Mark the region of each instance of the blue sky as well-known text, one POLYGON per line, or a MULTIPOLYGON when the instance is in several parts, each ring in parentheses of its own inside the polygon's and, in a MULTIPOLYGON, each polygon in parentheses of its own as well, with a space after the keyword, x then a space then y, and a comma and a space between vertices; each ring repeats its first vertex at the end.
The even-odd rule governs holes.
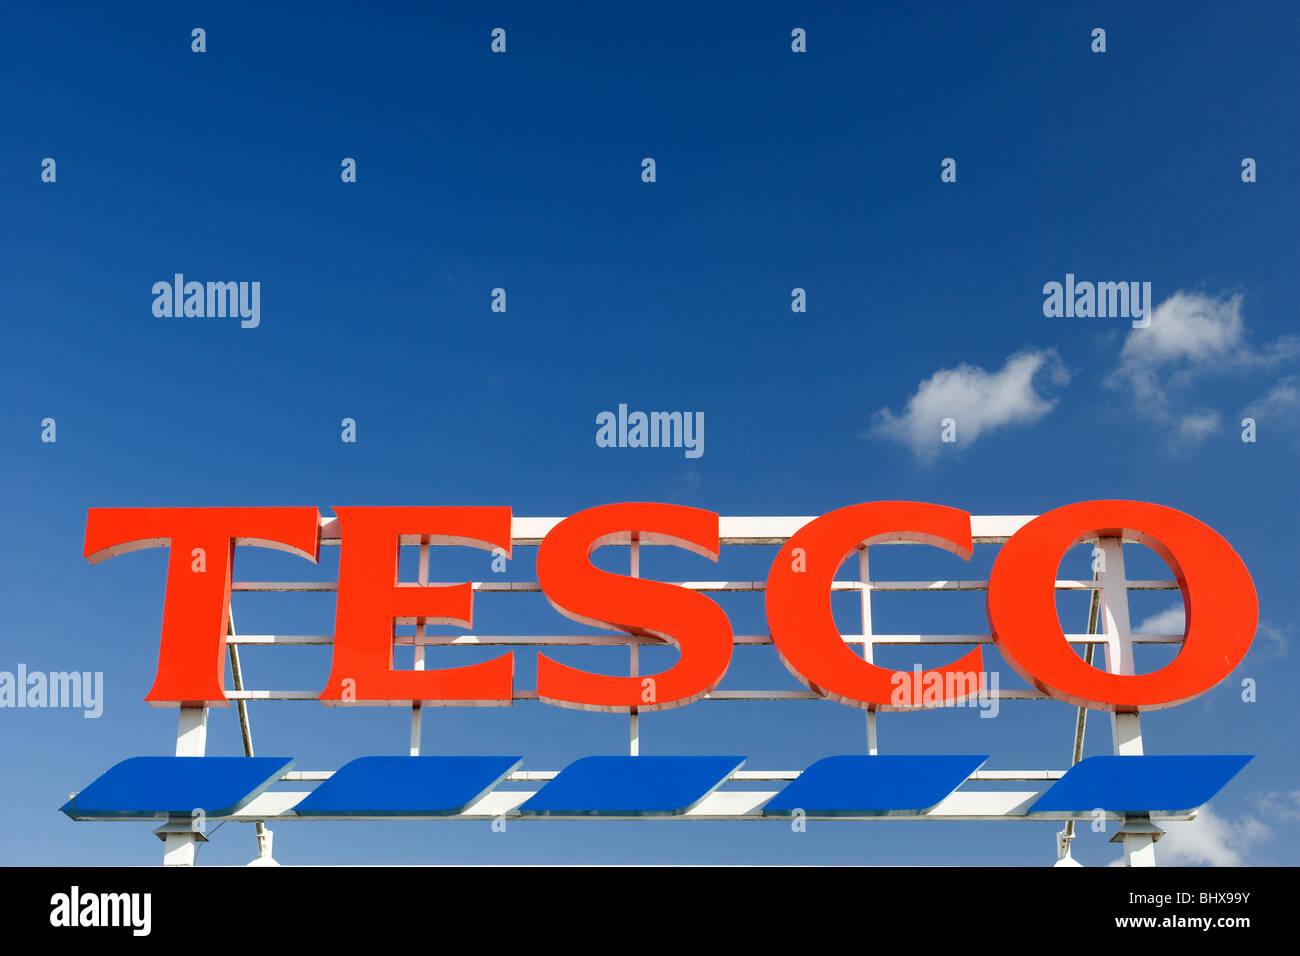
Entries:
MULTIPOLYGON (((1 360, 5 613, 0 669, 103 671, 105 712, 1 710, 0 860, 11 863, 157 863, 162 848, 143 825, 75 825, 56 811, 68 794, 128 755, 171 752, 176 714, 142 704, 155 667, 166 553, 149 550, 90 567, 81 557, 87 507, 177 505, 510 505, 518 515, 561 515, 610 501, 663 500, 731 514, 817 514, 860 501, 912 498, 989 514, 1027 514, 1094 497, 1140 498, 1188 511, 1226 536, 1253 572, 1263 624, 1251 653, 1228 681, 1196 702, 1144 718, 1147 751, 1258 753, 1191 832, 1160 843, 1188 862, 1295 863, 1300 811, 1295 761, 1297 396, 1295 51, 1300 25, 1290 4, 909 5, 900 9, 760 3, 612 9, 523 5, 166 5, 14 7, 3 14, 0 277, 7 307, 1 360), (1042 286, 1070 274, 1091 281, 1150 281, 1157 309, 1146 331, 1121 318, 1045 318, 1042 286), (618 407, 704 412, 705 453, 596 447, 595 416, 618 407), (193 280, 261 282, 261 321, 154 317, 152 285, 180 271, 193 280), (958 442, 941 445, 936 410, 957 406, 958 442), (507 30, 507 53, 489 52, 492 28, 507 30), (1258 701, 1240 701, 1241 678, 1258 680, 1258 701), (807 30, 807 53, 790 51, 792 28, 807 30), (192 28, 206 29, 207 52, 190 52, 192 28), (342 158, 356 158, 357 182, 340 181, 342 158), (1257 442, 1240 441, 1244 416, 1257 419, 1257 442), (507 312, 490 311, 491 289, 507 290, 507 312), (943 158, 957 160, 957 182, 939 181, 943 158), (1106 53, 1090 52, 1092 28, 1106 29, 1106 53), (357 421, 356 444, 340 441, 342 418, 357 421), (791 312, 791 289, 806 289, 807 312, 791 312), (1242 158, 1257 161, 1257 182, 1242 182, 1242 158), (57 442, 40 441, 44 418, 56 419, 57 442), (656 159, 656 182, 642 182, 642 158, 656 159), (56 160, 56 182, 41 182, 43 158, 56 160)), ((1057 824, 820 824, 794 835, 785 824, 518 824, 500 835, 485 825, 280 824, 275 849, 284 862, 1048 863, 1057 824)), ((703 704, 642 718, 643 753, 745 752, 751 769, 791 769, 863 746, 862 713, 833 703, 703 704)), ((889 752, 990 752, 989 768, 1064 767, 1075 713, 1060 703, 1008 704, 997 721, 967 710, 881 717, 881 746, 889 752)), ((521 703, 508 711, 449 710, 425 719, 426 749, 525 754, 529 770, 624 746, 622 719, 521 703)), ((257 752, 295 756, 301 769, 328 769, 360 754, 405 752, 408 714, 285 703, 251 707, 257 752)), ((878 630, 964 632, 984 627, 980 595, 885 596, 875 605, 878 630)), ((239 597, 235 622, 248 632, 329 633, 331 597, 239 597)), ((249 686, 323 686, 327 651, 245 650, 249 686)), ((651 554, 645 575, 762 578, 775 549, 732 549, 717 568, 691 555, 651 554)), ((479 599, 476 622, 544 634, 563 620, 538 597, 504 607, 479 599)), ((881 576, 944 577, 963 565, 949 554, 896 548, 872 564, 881 576)), ((796 686, 769 648, 738 650, 725 686, 796 686)), ((237 557, 235 577, 329 578, 333 568, 250 551, 237 557)), ((230 824, 201 852, 200 863, 243 863, 256 852, 250 827, 230 824)), ((209 753, 239 752, 233 709, 211 718, 209 753)), ((1107 835, 1083 833, 1074 855, 1099 866, 1118 855, 1107 835)), ((761 598, 726 603, 738 633, 762 627, 761 598)), ((447 550, 434 572, 482 574, 482 555, 447 550)), ((1134 621, 1169 610, 1168 594, 1133 597, 1134 621)), ((1130 546, 1132 574, 1165 577, 1158 558, 1130 546)), ((1089 753, 1106 752, 1109 722, 1089 720, 1089 753)), ((533 554, 521 551, 509 575, 527 580, 533 554)), ((981 548, 971 564, 986 571, 996 549, 981 548)), ((533 669, 528 651, 518 653, 521 686, 533 669)), ((1087 609, 1064 602, 1080 631, 1087 609)))

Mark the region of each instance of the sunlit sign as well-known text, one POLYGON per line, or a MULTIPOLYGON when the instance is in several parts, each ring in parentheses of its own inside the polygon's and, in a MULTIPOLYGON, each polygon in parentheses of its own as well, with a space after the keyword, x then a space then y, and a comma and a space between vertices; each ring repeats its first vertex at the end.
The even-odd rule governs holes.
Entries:
MULTIPOLYGON (((1131 712, 1177 705, 1206 692, 1228 676, 1248 651, 1257 623, 1257 600, 1249 572, 1229 544, 1208 525, 1169 507, 1127 500, 1103 500, 1066 505, 1030 520, 1002 545, 989 578, 986 604, 991 636, 1013 669, 1040 691, 1061 701, 1096 709, 1131 712), (1062 633, 1055 604, 1055 577, 1063 556, 1076 544, 1100 537, 1143 542, 1168 562, 1182 593, 1187 629, 1178 655, 1167 665, 1147 674, 1107 673, 1080 660, 1062 633)), ((720 517, 712 511, 662 503, 620 503, 589 508, 562 520, 543 537, 537 555, 538 584, 556 611, 583 624, 667 642, 680 651, 676 664, 653 676, 613 676, 580 670, 538 654, 536 697, 556 706, 625 713, 676 708, 706 696, 721 683, 731 660, 734 636, 728 616, 709 596, 678 585, 600 570, 590 559, 596 548, 635 541, 679 547, 717 561, 720 517)), ((513 516, 509 507, 338 507, 341 548, 331 673, 318 699, 329 705, 510 705, 515 696, 515 650, 474 665, 415 671, 393 668, 394 625, 418 623, 472 626, 473 585, 421 585, 397 580, 401 544, 462 545, 511 554, 513 516)), ((158 671, 146 701, 156 706, 225 706, 223 675, 235 545, 280 549, 314 562, 319 558, 322 518, 315 507, 90 509, 83 553, 93 563, 131 550, 170 545, 158 671)), ((891 501, 855 504, 815 518, 784 541, 766 581, 766 613, 773 646, 791 673, 819 695, 871 711, 896 709, 901 672, 876 665, 855 654, 840 636, 831 612, 831 582, 844 559, 865 545, 897 540, 932 545, 969 560, 972 553, 971 515, 963 510, 933 504, 891 501)), ((955 674, 984 674, 981 646, 947 665, 921 674, 921 682, 943 689, 925 704, 940 705, 981 688, 951 680, 955 674)))

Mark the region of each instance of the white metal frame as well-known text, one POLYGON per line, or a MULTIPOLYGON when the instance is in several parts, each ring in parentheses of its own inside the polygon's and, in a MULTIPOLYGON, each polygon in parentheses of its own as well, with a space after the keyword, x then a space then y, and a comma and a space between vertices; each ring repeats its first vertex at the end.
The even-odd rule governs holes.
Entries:
MULTIPOLYGON (((1115 538, 1094 539, 1104 556, 1094 580, 1057 580, 1055 589, 1091 591, 1094 596, 1089 632, 1066 634, 1066 640, 1092 648, 1100 643, 1105 649, 1108 672, 1132 675, 1134 643, 1180 644, 1184 635, 1134 635, 1130 629, 1127 592, 1131 590, 1178 590, 1176 580, 1126 580, 1121 540, 1115 538), (1100 611, 1101 634, 1093 628, 1100 611)), ((880 581, 869 578, 868 547, 859 548, 859 579, 834 581, 832 591, 861 593, 862 633, 840 635, 846 644, 861 645, 864 659, 871 662, 876 645, 969 645, 994 643, 990 634, 876 634, 872 628, 870 593, 883 591, 987 590, 987 580, 880 581)), ((1038 781, 1038 788, 1012 791, 957 791, 925 813, 883 817, 834 817, 838 820, 909 819, 977 821, 1026 820, 1026 809, 1066 770, 976 771, 970 781, 1038 781)), ((415 669, 424 669, 424 646, 629 645, 630 675, 638 675, 640 638, 626 634, 427 636, 422 620, 413 634, 394 637, 395 646, 414 645, 415 669)), ((246 689, 238 659, 238 646, 332 645, 332 635, 234 635, 233 620, 228 643, 236 686, 225 693, 239 707, 246 755, 253 755, 245 702, 256 700, 317 700, 320 690, 246 689)), ((720 539, 723 546, 780 545, 813 518, 783 517, 720 517, 720 539)), ((761 820, 761 806, 778 791, 716 790, 678 820, 761 820)), ((292 807, 309 791, 267 791, 227 819, 258 826, 259 863, 271 863, 268 820, 293 821, 292 807)), ((1163 833, 1149 818, 1106 813, 1105 819, 1123 821, 1114 839, 1122 844, 1127 865, 1154 866, 1154 844, 1163 833)), ((205 836, 186 821, 172 820, 156 831, 165 842, 164 865, 192 865, 205 836)), ((493 820, 510 813, 537 790, 492 790, 465 811, 445 819, 493 820)), ((184 707, 179 712, 176 755, 199 756, 205 753, 207 709, 184 707)), ((1034 516, 971 516, 974 544, 1002 544, 1034 516)), ((1115 714, 1111 718, 1115 754, 1142 754, 1141 726, 1138 714, 1115 714)), ((716 690, 703 700, 796 700, 825 699, 810 690, 716 690)), ((513 517, 512 545, 536 547, 561 517, 513 517)), ((336 582, 234 582, 233 592, 325 592, 337 590, 336 582)), ((677 585, 700 592, 763 592, 764 581, 685 581, 677 585)), ((471 582, 475 592, 539 593, 538 582, 471 582)), ((1068 820, 1057 844, 1062 862, 1068 862, 1075 814, 1034 815, 1033 820, 1068 820)), ((737 771, 731 781, 789 781, 798 771, 737 771)), ((401 537, 402 544, 419 544, 418 583, 428 585, 429 543, 417 535, 401 537)), ((418 701, 412 707, 409 754, 420 754, 423 709, 418 701)), ((1001 700, 1051 699, 1035 689, 999 690, 986 695, 1001 700)), ((338 518, 321 519, 321 545, 341 544, 338 518)), ((511 783, 544 782, 555 777, 555 771, 528 771, 509 774, 511 783)), ((875 711, 866 711, 866 752, 879 753, 875 711)), ((280 778, 285 782, 327 780, 330 771, 292 771, 280 778)), ((629 715, 629 754, 639 754, 639 716, 634 708, 629 715)), ((736 645, 771 644, 770 634, 735 635, 736 645)), ((634 537, 630 547, 631 575, 639 576, 641 542, 634 537)), ((1083 708, 1076 729, 1074 763, 1082 757, 1083 708)), ((513 700, 537 700, 536 690, 515 689, 513 700)), ((1192 819, 1192 813, 1154 814, 1157 819, 1192 819)), ((872 544, 908 543, 901 540, 872 544)))

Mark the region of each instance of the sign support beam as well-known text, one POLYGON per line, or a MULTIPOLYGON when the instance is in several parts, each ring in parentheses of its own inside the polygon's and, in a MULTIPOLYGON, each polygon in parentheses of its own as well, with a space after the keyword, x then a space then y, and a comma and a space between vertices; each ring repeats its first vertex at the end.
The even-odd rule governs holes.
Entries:
MULTIPOLYGON (((1135 673, 1126 577, 1122 538, 1104 537, 1097 541, 1101 559, 1101 616, 1104 626, 1107 670, 1113 674, 1131 675, 1135 673)), ((1127 815, 1113 841, 1122 843, 1126 866, 1156 866, 1154 844, 1164 832, 1144 815, 1127 815)), ((1140 717, 1137 712, 1123 713, 1115 711, 1111 713, 1115 755, 1120 756, 1142 756, 1143 750, 1140 717)))

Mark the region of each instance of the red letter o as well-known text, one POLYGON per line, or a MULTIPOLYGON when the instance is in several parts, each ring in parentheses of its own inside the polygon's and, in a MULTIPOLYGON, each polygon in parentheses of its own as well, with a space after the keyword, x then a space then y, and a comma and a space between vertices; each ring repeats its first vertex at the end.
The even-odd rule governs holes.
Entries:
POLYGON ((1024 526, 1002 547, 990 575, 987 610, 992 636, 1015 671, 1046 694, 1077 706, 1124 712, 1170 707, 1193 699, 1225 679, 1245 655, 1253 639, 1258 613, 1256 594, 1247 569, 1228 543, 1210 527, 1179 511, 1154 504, 1123 500, 1103 500, 1070 505, 1047 512, 1024 526), (1056 608, 1055 578, 1066 550, 1087 538, 1120 537, 1149 546, 1167 562, 1179 582, 1188 624, 1180 652, 1171 663, 1153 672, 1139 675, 1113 675, 1087 664, 1070 647, 1062 633, 1056 608))

